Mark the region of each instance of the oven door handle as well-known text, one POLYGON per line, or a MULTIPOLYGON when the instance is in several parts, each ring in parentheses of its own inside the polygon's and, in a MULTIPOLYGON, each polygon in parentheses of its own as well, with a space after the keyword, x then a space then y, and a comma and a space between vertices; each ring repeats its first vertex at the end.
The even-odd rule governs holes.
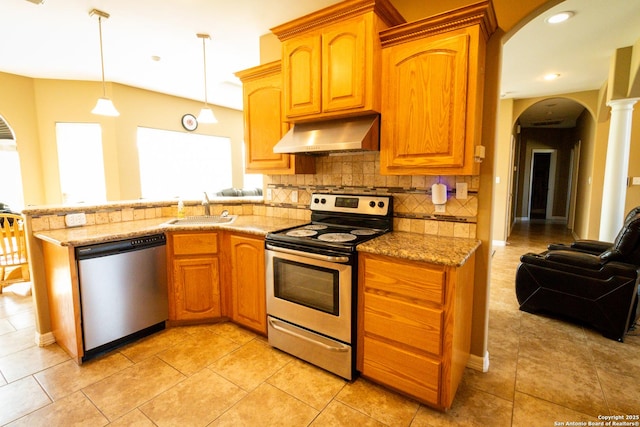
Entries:
POLYGON ((349 257, 345 256, 331 256, 301 251, 285 248, 277 247, 267 243, 266 248, 273 251, 285 253, 299 256, 304 257, 330 262, 345 263, 349 263, 349 257))
POLYGON ((327 350, 335 352, 345 352, 349 351, 349 347, 343 344, 339 344, 341 347, 327 345, 327 344, 317 341, 303 335, 277 325, 278 321, 270 317, 268 319, 269 324, 276 330, 282 333, 284 333, 295 337, 309 342, 315 345, 321 346, 327 350))

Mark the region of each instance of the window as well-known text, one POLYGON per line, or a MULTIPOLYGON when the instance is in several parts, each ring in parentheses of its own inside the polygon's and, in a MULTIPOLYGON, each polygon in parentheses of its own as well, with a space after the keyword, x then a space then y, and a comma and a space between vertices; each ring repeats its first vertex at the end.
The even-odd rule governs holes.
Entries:
MULTIPOLYGON (((243 176, 243 184, 244 182, 243 189, 251 189, 256 188, 263 189, 263 174, 249 174, 245 173, 243 176)), ((242 144, 243 164, 246 164, 246 144, 242 144)))
POLYGON ((56 131, 60 185, 64 203, 101 203, 106 201, 106 190, 103 157, 101 125, 94 123, 56 123, 56 131))
POLYGON ((137 142, 140 168, 141 196, 145 198, 163 199, 179 197, 186 199, 201 199, 205 191, 211 195, 222 189, 232 187, 231 150, 231 142, 229 138, 138 127, 137 142))

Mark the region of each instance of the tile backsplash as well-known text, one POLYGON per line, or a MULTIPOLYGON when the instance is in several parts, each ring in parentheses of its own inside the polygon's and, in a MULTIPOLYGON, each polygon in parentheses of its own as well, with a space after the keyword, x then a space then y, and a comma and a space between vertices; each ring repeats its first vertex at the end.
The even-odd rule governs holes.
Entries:
POLYGON ((453 237, 462 237, 475 238, 478 203, 477 193, 479 186, 479 176, 387 176, 379 174, 379 152, 372 153, 320 156, 316 157, 316 174, 290 175, 273 175, 265 176, 265 187, 271 194, 271 200, 264 200, 267 208, 278 209, 279 216, 298 217, 302 214, 298 211, 308 207, 312 193, 320 192, 362 194, 392 194, 394 198, 394 230, 453 237), (431 200, 431 186, 437 182, 447 185, 447 201, 444 212, 436 212, 436 207, 431 200), (468 193, 465 199, 456 199, 456 183, 467 183, 468 193))
MULTIPOLYGON (((392 194, 394 201, 394 230, 451 237, 476 238, 479 176, 384 176, 379 174, 379 152, 375 153, 322 156, 316 157, 316 174, 264 176, 266 192, 264 204, 259 198, 250 202, 239 200, 212 201, 212 214, 219 214, 225 209, 232 214, 282 217, 310 221, 309 205, 312 194, 318 192, 357 194, 392 194), (443 212, 436 212, 436 207, 431 200, 431 185, 439 182, 447 186, 447 201, 443 212), (463 199, 456 198, 456 183, 467 183, 467 197, 463 199)), ((87 225, 94 225, 177 216, 177 202, 139 202, 114 203, 97 207, 48 209, 32 217, 32 231, 52 230, 66 227, 64 217, 66 213, 83 211, 86 215, 87 225)), ((185 201, 186 215, 202 215, 204 211, 200 201, 185 201)))

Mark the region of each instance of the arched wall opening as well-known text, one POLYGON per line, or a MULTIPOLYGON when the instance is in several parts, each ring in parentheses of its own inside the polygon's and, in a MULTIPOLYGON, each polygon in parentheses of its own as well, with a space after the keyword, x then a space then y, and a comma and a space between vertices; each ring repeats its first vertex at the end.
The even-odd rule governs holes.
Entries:
POLYGON ((589 182, 593 169, 593 153, 595 149, 595 125, 594 106, 571 97, 562 96, 530 100, 514 104, 514 121, 512 125, 513 153, 513 173, 511 180, 513 199, 509 209, 509 227, 518 221, 538 220, 565 223, 569 229, 574 229, 577 213, 589 208, 585 201, 591 197, 585 190, 589 188, 589 182), (543 160, 548 152, 556 160, 548 165, 543 160), (554 164, 556 168, 548 168, 554 164))
POLYGON ((0 210, 4 209, 19 213, 24 207, 24 199, 19 152, 14 131, 4 118, 0 115, 0 177, 3 183, 2 190, 0 193, 0 210))

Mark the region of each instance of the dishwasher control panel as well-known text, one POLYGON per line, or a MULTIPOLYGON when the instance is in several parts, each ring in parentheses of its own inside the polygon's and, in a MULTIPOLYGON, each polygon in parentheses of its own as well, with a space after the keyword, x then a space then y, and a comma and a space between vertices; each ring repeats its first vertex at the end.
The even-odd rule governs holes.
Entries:
POLYGON ((166 244, 166 236, 162 233, 148 235, 121 240, 110 241, 84 246, 80 246, 75 248, 76 257, 78 260, 103 256, 149 248, 157 246, 161 246, 166 244))
POLYGON ((154 243, 163 243, 167 240, 164 234, 156 234, 156 235, 140 237, 141 238, 134 238, 130 240, 131 246, 143 246, 154 243))

